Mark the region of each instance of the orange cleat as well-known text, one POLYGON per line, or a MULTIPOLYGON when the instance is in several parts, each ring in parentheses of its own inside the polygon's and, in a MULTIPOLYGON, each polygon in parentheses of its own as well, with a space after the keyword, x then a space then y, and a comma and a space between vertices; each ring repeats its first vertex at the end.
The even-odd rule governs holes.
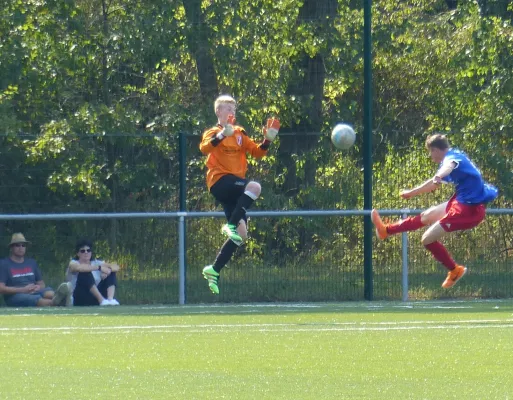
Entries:
POLYGON ((382 240, 386 239, 388 236, 387 228, 386 224, 384 224, 377 210, 374 208, 371 212, 371 220, 374 225, 375 225, 376 229, 376 234, 379 239, 382 240))
POLYGON ((467 268, 463 266, 457 265, 454 270, 449 271, 447 277, 443 283, 442 282, 442 287, 446 289, 453 287, 466 273, 467 272, 467 268))

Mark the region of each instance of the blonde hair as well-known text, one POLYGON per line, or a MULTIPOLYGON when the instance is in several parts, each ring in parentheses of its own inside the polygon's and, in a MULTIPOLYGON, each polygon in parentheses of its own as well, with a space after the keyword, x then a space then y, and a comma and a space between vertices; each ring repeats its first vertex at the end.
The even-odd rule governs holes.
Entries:
POLYGON ((218 111, 217 110, 221 104, 232 104, 235 106, 237 105, 236 101, 232 96, 228 95, 221 95, 215 100, 214 107, 214 111, 218 111))

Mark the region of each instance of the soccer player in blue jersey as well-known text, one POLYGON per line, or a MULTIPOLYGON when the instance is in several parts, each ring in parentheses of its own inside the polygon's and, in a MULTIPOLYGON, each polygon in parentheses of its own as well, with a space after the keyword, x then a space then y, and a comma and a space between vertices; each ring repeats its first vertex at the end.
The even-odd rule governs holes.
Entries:
POLYGON ((443 183, 450 183, 455 185, 455 193, 448 201, 432 207, 417 215, 389 224, 383 222, 377 210, 372 210, 371 218, 376 228, 376 233, 379 239, 383 240, 391 235, 403 232, 417 230, 427 225, 431 225, 422 236, 422 243, 433 256, 449 270, 446 279, 442 284, 442 288, 450 288, 456 284, 459 279, 465 275, 467 268, 455 262, 445 247, 439 240, 446 234, 454 231, 472 229, 481 223, 485 217, 485 205, 496 198, 498 194, 497 188, 487 183, 483 179, 480 171, 464 152, 450 147, 449 142, 445 135, 435 134, 428 137, 426 141, 426 147, 433 162, 439 163, 439 168, 434 177, 413 189, 400 191, 400 196, 405 199, 436 190, 443 183))

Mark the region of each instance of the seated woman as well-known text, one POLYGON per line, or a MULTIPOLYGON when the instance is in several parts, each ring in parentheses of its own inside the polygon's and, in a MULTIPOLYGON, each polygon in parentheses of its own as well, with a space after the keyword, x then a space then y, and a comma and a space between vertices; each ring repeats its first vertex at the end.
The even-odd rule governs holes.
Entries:
POLYGON ((70 261, 67 272, 68 280, 71 282, 73 290, 73 306, 96 306, 119 305, 119 303, 114 297, 115 291, 117 284, 116 274, 119 270, 119 265, 112 263, 107 263, 94 257, 93 252, 93 246, 92 242, 86 239, 78 240, 75 248, 76 256, 70 261))

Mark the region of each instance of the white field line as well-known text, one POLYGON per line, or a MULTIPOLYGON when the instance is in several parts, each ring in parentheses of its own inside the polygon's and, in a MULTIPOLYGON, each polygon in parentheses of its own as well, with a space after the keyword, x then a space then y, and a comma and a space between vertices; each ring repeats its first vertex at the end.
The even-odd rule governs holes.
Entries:
MULTIPOLYGON (((463 330, 480 329, 506 329, 513 328, 513 325, 505 324, 499 325, 472 325, 432 326, 384 327, 335 327, 321 328, 317 327, 305 328, 293 328, 277 329, 255 328, 244 329, 238 332, 281 333, 316 332, 352 332, 391 331, 437 330, 454 330, 459 329, 463 330)), ((126 328, 115 331, 118 334, 134 334, 138 333, 151 334, 178 334, 176 333, 186 334, 225 333, 234 332, 234 330, 225 328, 219 329, 192 329, 188 330, 178 329, 149 329, 145 330, 126 328)), ((0 336, 9 336, 32 335, 44 332, 26 332, 0 332, 0 336)), ((112 330, 92 329, 86 334, 96 335, 112 333, 112 330)), ((61 335, 68 335, 73 333, 72 330, 58 332, 61 335)))
MULTIPOLYGON (((372 311, 385 311, 389 309, 471 309, 484 304, 495 304, 494 309, 511 306, 511 300, 492 299, 494 300, 479 300, 425 301, 400 303, 396 302, 376 302, 370 303, 366 302, 326 303, 287 303, 239 304, 235 305, 229 304, 194 304, 182 306, 174 305, 159 305, 123 306, 115 309, 121 315, 144 315, 148 316, 155 315, 215 314, 220 314, 236 312, 242 314, 258 313, 264 310, 271 314, 275 312, 282 313, 294 313, 311 312, 312 308, 328 312, 334 312, 338 310, 357 309, 372 311)), ((110 315, 111 309, 104 310, 99 309, 95 312, 70 312, 65 308, 52 309, 50 314, 46 308, 35 308, 30 311, 23 309, 0 310, 0 318, 29 317, 34 315, 71 316, 110 315)))
POLYGON ((5 335, 25 333, 61 333, 84 332, 91 334, 97 334, 110 332, 131 333, 139 332, 152 333, 168 332, 196 333, 232 331, 236 330, 244 332, 313 332, 336 331, 386 331, 432 329, 484 329, 513 328, 513 319, 495 320, 475 320, 441 321, 361 322, 321 323, 283 323, 269 324, 265 323, 245 324, 185 324, 151 325, 146 326, 130 325, 87 327, 75 327, 71 326, 59 327, 8 327, 0 328, 0 335, 5 335))

